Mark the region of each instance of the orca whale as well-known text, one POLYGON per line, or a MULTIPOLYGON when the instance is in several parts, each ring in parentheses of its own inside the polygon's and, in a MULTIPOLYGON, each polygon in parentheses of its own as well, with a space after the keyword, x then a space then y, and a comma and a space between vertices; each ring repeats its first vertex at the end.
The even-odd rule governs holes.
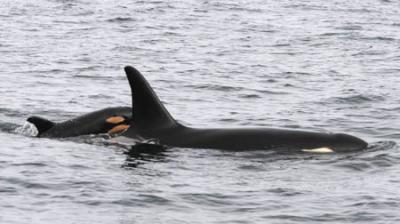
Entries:
POLYGON ((128 129, 132 113, 132 108, 128 107, 112 107, 92 112, 64 122, 56 123, 37 116, 32 116, 27 119, 27 121, 35 125, 38 131, 37 137, 63 138, 84 135, 105 133, 114 134, 122 132, 128 129))
POLYGON ((117 139, 137 139, 138 137, 146 139, 154 139, 160 144, 172 147, 197 148, 203 148, 242 151, 251 150, 279 150, 293 152, 346 152, 362 150, 367 147, 367 143, 359 138, 347 134, 337 133, 322 133, 307 131, 266 128, 233 128, 229 129, 223 128, 205 129, 188 127, 181 124, 173 118, 163 105, 149 84, 140 72, 131 66, 126 66, 125 71, 130 85, 132 97, 132 111, 131 126, 117 139))

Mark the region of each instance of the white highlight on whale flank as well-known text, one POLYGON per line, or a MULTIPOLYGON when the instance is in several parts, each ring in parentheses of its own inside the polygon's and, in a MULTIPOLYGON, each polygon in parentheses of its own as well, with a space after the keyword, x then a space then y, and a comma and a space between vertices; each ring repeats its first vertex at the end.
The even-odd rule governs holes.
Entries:
POLYGON ((308 149, 302 149, 303 152, 318 153, 333 153, 334 151, 334 150, 328 147, 320 147, 322 148, 308 149))

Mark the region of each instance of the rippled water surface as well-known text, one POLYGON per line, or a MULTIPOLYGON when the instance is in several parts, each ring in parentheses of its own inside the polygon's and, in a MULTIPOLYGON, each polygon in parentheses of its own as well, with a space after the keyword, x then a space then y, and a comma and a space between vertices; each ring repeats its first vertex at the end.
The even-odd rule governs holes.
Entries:
POLYGON ((400 219, 400 156, 398 144, 400 137, 399 121, 400 103, 400 2, 390 0, 320 1, 128 1, 40 0, 31 2, 3 0, 0 4, 0 198, 0 223, 230 223, 398 223, 400 219), (172 148, 155 155, 128 156, 123 147, 104 144, 93 137, 66 139, 39 139, 18 134, 15 130, 23 125, 26 118, 34 114, 60 121, 105 107, 130 105, 130 90, 122 68, 130 64, 141 70, 175 118, 187 125, 200 127, 264 126, 350 133, 368 141, 371 145, 366 151, 357 153, 320 155, 308 154, 286 155, 266 151, 230 152, 216 150, 172 148))

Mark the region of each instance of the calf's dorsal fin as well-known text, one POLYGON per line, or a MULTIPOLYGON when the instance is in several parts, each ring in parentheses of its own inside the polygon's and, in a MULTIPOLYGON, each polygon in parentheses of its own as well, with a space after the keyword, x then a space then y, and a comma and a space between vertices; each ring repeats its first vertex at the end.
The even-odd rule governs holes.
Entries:
POLYGON ((39 136, 51 128, 55 125, 55 123, 51 121, 41 117, 36 116, 32 116, 28 118, 27 121, 33 124, 34 124, 38 131, 38 136, 39 136))
POLYGON ((131 125, 139 129, 144 130, 152 130, 160 128, 165 128, 173 126, 177 124, 177 123, 169 113, 159 99, 149 84, 140 72, 136 69, 130 66, 126 66, 125 71, 131 88, 132 96, 132 106, 133 110, 131 125))

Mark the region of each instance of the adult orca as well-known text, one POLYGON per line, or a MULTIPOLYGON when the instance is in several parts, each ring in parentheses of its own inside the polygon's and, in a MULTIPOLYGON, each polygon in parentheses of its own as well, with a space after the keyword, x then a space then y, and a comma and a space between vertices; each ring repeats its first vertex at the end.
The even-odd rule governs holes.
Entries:
POLYGON ((128 129, 132 113, 132 108, 128 107, 112 107, 92 112, 64 122, 56 123, 37 116, 32 116, 27 119, 27 121, 35 125, 38 130, 38 137, 51 137, 58 138, 73 137, 82 135, 106 133, 112 134, 121 132, 128 129))
POLYGON ((139 71, 128 65, 125 70, 131 88, 133 113, 132 114, 131 124, 127 131, 117 138, 121 139, 136 139, 139 137, 146 139, 153 139, 164 145, 172 147, 197 148, 204 148, 230 150, 240 151, 245 150, 281 150, 289 152, 299 152, 303 151, 314 152, 345 152, 361 150, 367 148, 367 143, 359 138, 350 135, 338 133, 322 133, 307 131, 263 128, 250 128, 228 129, 223 128, 205 129, 186 127, 175 120, 165 108, 149 84, 139 71))

